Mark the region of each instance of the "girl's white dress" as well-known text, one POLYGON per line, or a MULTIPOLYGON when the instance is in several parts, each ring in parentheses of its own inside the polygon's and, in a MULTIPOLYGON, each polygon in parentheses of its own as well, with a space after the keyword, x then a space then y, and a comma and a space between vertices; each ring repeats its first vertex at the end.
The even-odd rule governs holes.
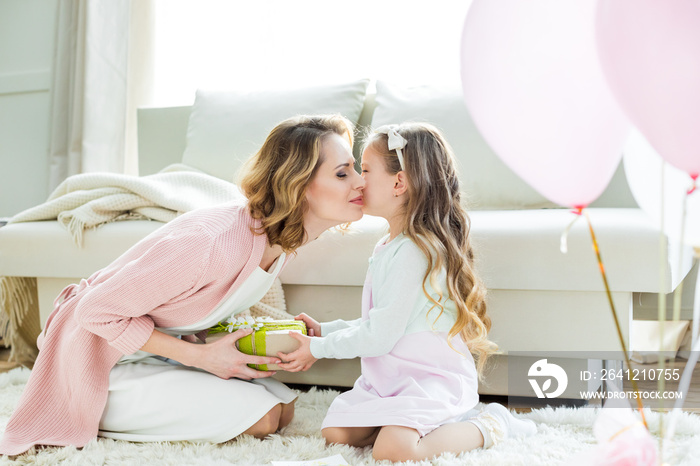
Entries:
MULTIPOLYGON (((422 436, 444 424, 464 420, 475 415, 474 409, 478 402, 478 379, 474 361, 466 344, 457 336, 448 345, 447 334, 454 323, 456 314, 454 302, 443 299, 444 310, 434 309, 423 291, 423 278, 428 267, 427 258, 412 240, 402 234, 386 244, 387 238, 381 239, 371 259, 363 291, 362 318, 349 322, 340 320, 322 324, 322 338, 312 338, 311 351, 316 358, 344 358, 361 357, 362 373, 351 390, 340 395, 334 400, 321 427, 372 427, 395 425, 413 428, 422 436)), ((433 287, 428 283, 425 288, 437 301, 439 288, 446 294, 445 274, 443 270, 433 287)))
MULTIPOLYGON (((288 404, 297 397, 295 392, 276 380, 269 378, 246 381, 238 379, 222 379, 212 374, 142 351, 129 355, 125 355, 110 372, 108 400, 100 424, 99 436, 131 441, 204 441, 218 443, 232 439, 252 426, 278 403, 288 404)), ((271 286, 283 266, 285 258, 284 252, 267 272, 258 267, 236 291, 201 321, 187 326, 157 329, 174 336, 194 334, 213 326, 234 314, 245 310, 259 301, 271 286)))

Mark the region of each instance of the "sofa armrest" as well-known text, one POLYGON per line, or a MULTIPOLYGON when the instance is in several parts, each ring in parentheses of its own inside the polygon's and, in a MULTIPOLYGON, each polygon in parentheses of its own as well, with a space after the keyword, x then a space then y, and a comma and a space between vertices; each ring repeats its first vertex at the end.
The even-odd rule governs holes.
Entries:
POLYGON ((98 228, 85 231, 82 247, 77 246, 73 241, 70 233, 61 227, 57 221, 46 221, 9 224, 0 229, 0 276, 49 277, 86 278, 96 271, 108 265, 134 244, 164 224, 156 221, 135 220, 114 222, 103 225, 98 228))

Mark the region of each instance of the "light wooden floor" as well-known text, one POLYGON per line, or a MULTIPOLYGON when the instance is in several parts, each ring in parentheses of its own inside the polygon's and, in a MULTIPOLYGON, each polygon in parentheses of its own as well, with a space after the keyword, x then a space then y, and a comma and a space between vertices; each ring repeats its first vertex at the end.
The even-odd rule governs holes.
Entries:
MULTIPOLYGON (((700 365, 696 365, 690 385, 689 392, 683 405, 683 410, 700 414, 700 365)), ((665 400, 661 403, 658 401, 645 401, 644 405, 658 411, 666 411, 670 410, 675 402, 675 400, 665 400)), ((682 374, 688 361, 684 359, 679 359, 671 363, 667 363, 666 369, 678 369, 677 373, 682 374)), ((658 390, 658 382, 652 381, 647 382, 639 382, 638 387, 640 391, 647 391, 658 390)), ((679 384, 679 380, 674 382, 666 382, 664 389, 666 391, 676 391, 679 384)), ((633 368, 641 369, 658 368, 658 364, 643 365, 639 365, 632 363, 633 368)), ((625 384, 625 390, 632 390, 631 384, 625 384)))
MULTIPOLYGON (((518 412, 525 412, 535 409, 548 406, 558 406, 577 405, 570 400, 543 400, 535 398, 519 398, 496 396, 481 396, 481 402, 498 402, 518 412)), ((689 393, 683 406, 683 410, 700 414, 700 365, 697 365, 694 371, 689 393)), ((0 373, 16 368, 19 364, 8 362, 10 350, 3 347, 0 339, 0 373)), ((644 400, 642 405, 657 411, 666 411, 672 407, 673 401, 665 401, 661 407, 658 401, 644 400)), ((649 381, 645 382, 639 381, 639 391, 656 391, 658 382, 649 381)), ((677 368, 681 374, 687 362, 679 358, 673 365, 668 365, 670 369, 677 368)), ((656 368, 657 364, 643 365, 633 364, 633 368, 644 369, 656 368)), ((667 384, 665 391, 677 390, 677 382, 667 384)), ((625 383, 625 390, 633 390, 630 385, 625 383)))

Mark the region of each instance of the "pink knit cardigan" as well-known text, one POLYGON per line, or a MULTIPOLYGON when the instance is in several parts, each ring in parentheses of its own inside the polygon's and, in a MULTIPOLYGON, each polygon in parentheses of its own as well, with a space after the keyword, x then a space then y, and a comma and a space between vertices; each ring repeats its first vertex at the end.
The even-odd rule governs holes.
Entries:
POLYGON ((252 219, 245 203, 238 202, 212 208, 202 209, 185 214, 162 227, 135 245, 112 263, 89 278, 67 288, 59 299, 65 297, 49 317, 40 339, 40 352, 24 392, 8 424, 0 445, 0 454, 18 455, 34 445, 83 446, 97 435, 100 420, 107 400, 110 371, 123 354, 130 354, 140 349, 150 337, 154 328, 187 325, 198 321, 241 285, 259 264, 267 242, 266 235, 253 235, 250 226, 259 226, 259 221, 252 219))

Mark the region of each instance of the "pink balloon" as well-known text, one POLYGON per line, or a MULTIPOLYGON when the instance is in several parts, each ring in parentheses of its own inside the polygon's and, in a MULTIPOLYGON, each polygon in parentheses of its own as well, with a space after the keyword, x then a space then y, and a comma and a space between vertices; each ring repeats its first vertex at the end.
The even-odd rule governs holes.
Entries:
POLYGON ((474 0, 466 18, 462 38, 461 62, 464 98, 477 127, 494 150, 509 167, 544 196, 560 205, 576 207, 586 206, 600 195, 608 184, 620 160, 629 125, 605 82, 596 53, 594 27, 596 0, 474 0))
POLYGON ((600 0, 598 7, 596 25, 597 44, 603 71, 620 105, 631 121, 665 160, 693 176, 700 174, 700 0, 600 0))

